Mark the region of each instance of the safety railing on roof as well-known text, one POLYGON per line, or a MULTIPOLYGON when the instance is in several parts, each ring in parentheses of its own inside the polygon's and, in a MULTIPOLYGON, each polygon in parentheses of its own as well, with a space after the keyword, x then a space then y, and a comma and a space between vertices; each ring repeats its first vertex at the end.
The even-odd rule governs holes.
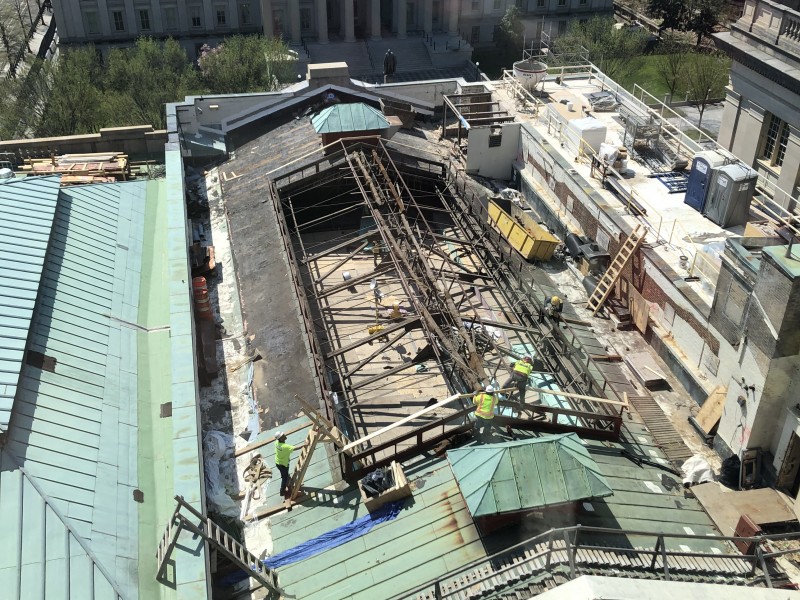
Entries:
POLYGON ((580 576, 584 567, 596 570, 608 566, 610 575, 623 571, 643 571, 667 581, 675 579, 678 572, 691 572, 701 575, 747 579, 749 583, 762 583, 771 589, 775 575, 784 575, 772 559, 800 550, 800 533, 747 537, 715 536, 688 534, 673 534, 581 526, 552 529, 485 558, 476 560, 433 580, 395 596, 391 600, 411 599, 442 600, 453 598, 485 597, 487 589, 499 591, 536 576, 550 573, 560 567, 566 567, 565 574, 569 580, 580 576), (700 539, 705 543, 712 542, 732 551, 731 543, 751 549, 749 554, 725 554, 717 547, 718 552, 696 552, 684 550, 685 546, 677 542, 700 539), (797 547, 776 551, 764 550, 770 541, 795 540, 797 547), (652 545, 647 547, 631 547, 630 537, 652 539, 652 545), (626 538, 625 545, 610 545, 603 540, 617 536, 626 538), (672 547, 681 547, 679 551, 668 549, 672 547), (601 543, 591 543, 592 538, 601 543))
MULTIPOLYGON (((609 91, 616 95, 621 104, 627 104, 635 107, 649 115, 660 119, 664 123, 660 133, 675 144, 678 154, 685 150, 688 156, 703 150, 715 150, 734 160, 739 159, 706 133, 654 96, 635 83, 632 93, 607 76, 595 65, 589 62, 583 62, 579 64, 548 67, 548 79, 555 77, 560 81, 570 78, 588 77, 590 84, 595 78, 603 91, 609 91)), ((800 205, 800 194, 780 188, 769 173, 757 169, 758 176, 756 190, 762 192, 753 198, 753 207, 765 218, 785 227, 796 236, 800 237, 800 228, 798 228, 798 215, 792 210, 800 205), (774 198, 782 198, 780 203, 774 198)), ((513 75, 504 73, 504 81, 513 75)))

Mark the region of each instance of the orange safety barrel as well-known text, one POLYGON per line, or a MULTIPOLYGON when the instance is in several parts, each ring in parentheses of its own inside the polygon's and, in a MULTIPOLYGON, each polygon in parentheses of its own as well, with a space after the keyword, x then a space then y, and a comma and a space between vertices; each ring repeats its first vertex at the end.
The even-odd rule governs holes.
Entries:
POLYGON ((195 301, 196 313, 198 318, 206 320, 212 320, 209 298, 209 293, 207 288, 206 279, 203 277, 196 277, 192 280, 194 303, 195 301))

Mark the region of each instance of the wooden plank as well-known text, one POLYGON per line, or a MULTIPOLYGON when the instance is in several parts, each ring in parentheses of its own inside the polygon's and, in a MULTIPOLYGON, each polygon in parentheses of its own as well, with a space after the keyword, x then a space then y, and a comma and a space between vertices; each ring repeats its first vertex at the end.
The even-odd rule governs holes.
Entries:
POLYGON ((721 385, 717 385, 703 404, 696 417, 696 421, 706 434, 711 434, 716 428, 720 421, 727 395, 727 386, 721 385))
MULTIPOLYGON (((234 452, 235 456, 237 457, 262 447, 275 441, 277 439, 273 436, 248 444, 234 452)), ((289 435, 310 427, 312 425, 310 422, 306 422, 287 430, 283 430, 283 433, 289 435)))

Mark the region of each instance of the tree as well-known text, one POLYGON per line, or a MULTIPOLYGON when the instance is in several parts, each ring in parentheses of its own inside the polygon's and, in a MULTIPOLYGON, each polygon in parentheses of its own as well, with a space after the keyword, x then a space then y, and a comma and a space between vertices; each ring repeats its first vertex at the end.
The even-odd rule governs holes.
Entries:
POLYGON ((724 93, 724 88, 728 81, 728 75, 730 67, 730 60, 723 56, 716 54, 712 55, 697 53, 692 53, 688 57, 685 73, 685 83, 689 99, 696 104, 699 112, 698 128, 702 122, 703 113, 712 99, 722 97, 724 93))
POLYGON ((109 53, 106 69, 101 81, 104 93, 103 121, 110 125, 150 124, 157 128, 164 128, 166 124, 165 103, 183 99, 187 95, 200 90, 199 81, 183 48, 176 40, 171 39, 161 42, 148 38, 138 38, 133 48, 114 49, 109 53))
POLYGON ((0 139, 12 139, 29 137, 35 133, 42 118, 52 90, 52 86, 54 66, 54 62, 35 59, 25 76, 7 80, 0 88, 0 139))
POLYGON ((504 55, 506 60, 515 61, 521 59, 524 41, 524 25, 521 19, 521 11, 516 5, 512 5, 507 10, 505 14, 501 20, 496 32, 495 41, 497 47, 504 55))
POLYGON ((556 54, 572 56, 582 48, 588 52, 588 59, 609 77, 616 80, 623 79, 636 67, 636 63, 630 59, 643 54, 647 41, 648 34, 643 28, 633 29, 625 27, 616 27, 613 17, 595 17, 584 23, 573 21, 567 32, 556 40, 556 54))
POLYGON ((721 20, 727 20, 728 4, 725 0, 690 0, 688 6, 686 15, 685 30, 693 32, 696 36, 696 45, 700 46, 703 37, 710 35, 721 20))
POLYGON ((20 51, 27 46, 27 34, 12 4, 0 0, 0 72, 3 66, 13 64, 20 51))
POLYGON ((664 29, 683 31, 688 10, 687 0, 648 0, 647 5, 648 14, 653 18, 661 20, 661 28, 664 29))
POLYGON ((266 38, 259 35, 237 35, 226 39, 223 43, 214 48, 204 46, 198 62, 203 78, 211 93, 237 93, 267 91, 274 91, 295 80, 296 76, 296 56, 280 38, 266 38))
POLYGON ((75 49, 63 50, 53 73, 53 79, 42 120, 37 129, 37 135, 46 137, 72 135, 95 132, 102 126, 102 94, 95 83, 100 80, 100 68, 94 47, 80 47, 75 49))
POLYGON ((655 62, 658 75, 669 91, 670 99, 674 97, 679 85, 683 78, 683 73, 686 67, 687 53, 685 48, 673 34, 662 38, 659 49, 661 53, 656 55, 655 62))

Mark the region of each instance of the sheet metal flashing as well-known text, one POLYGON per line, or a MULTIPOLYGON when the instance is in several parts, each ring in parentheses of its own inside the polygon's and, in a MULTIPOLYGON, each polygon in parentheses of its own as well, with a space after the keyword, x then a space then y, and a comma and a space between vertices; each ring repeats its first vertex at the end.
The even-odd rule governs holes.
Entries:
POLYGON ((3 261, 3 269, 0 275, 0 434, 7 430, 23 364, 23 358, 44 265, 45 257, 53 226, 60 186, 60 177, 27 177, 10 180, 0 185, 0 257, 3 261))
POLYGON ((473 517, 488 516, 556 505, 583 500, 600 498, 612 495, 613 491, 577 435, 572 433, 503 443, 476 445, 448 451, 447 455, 462 494, 473 517))

